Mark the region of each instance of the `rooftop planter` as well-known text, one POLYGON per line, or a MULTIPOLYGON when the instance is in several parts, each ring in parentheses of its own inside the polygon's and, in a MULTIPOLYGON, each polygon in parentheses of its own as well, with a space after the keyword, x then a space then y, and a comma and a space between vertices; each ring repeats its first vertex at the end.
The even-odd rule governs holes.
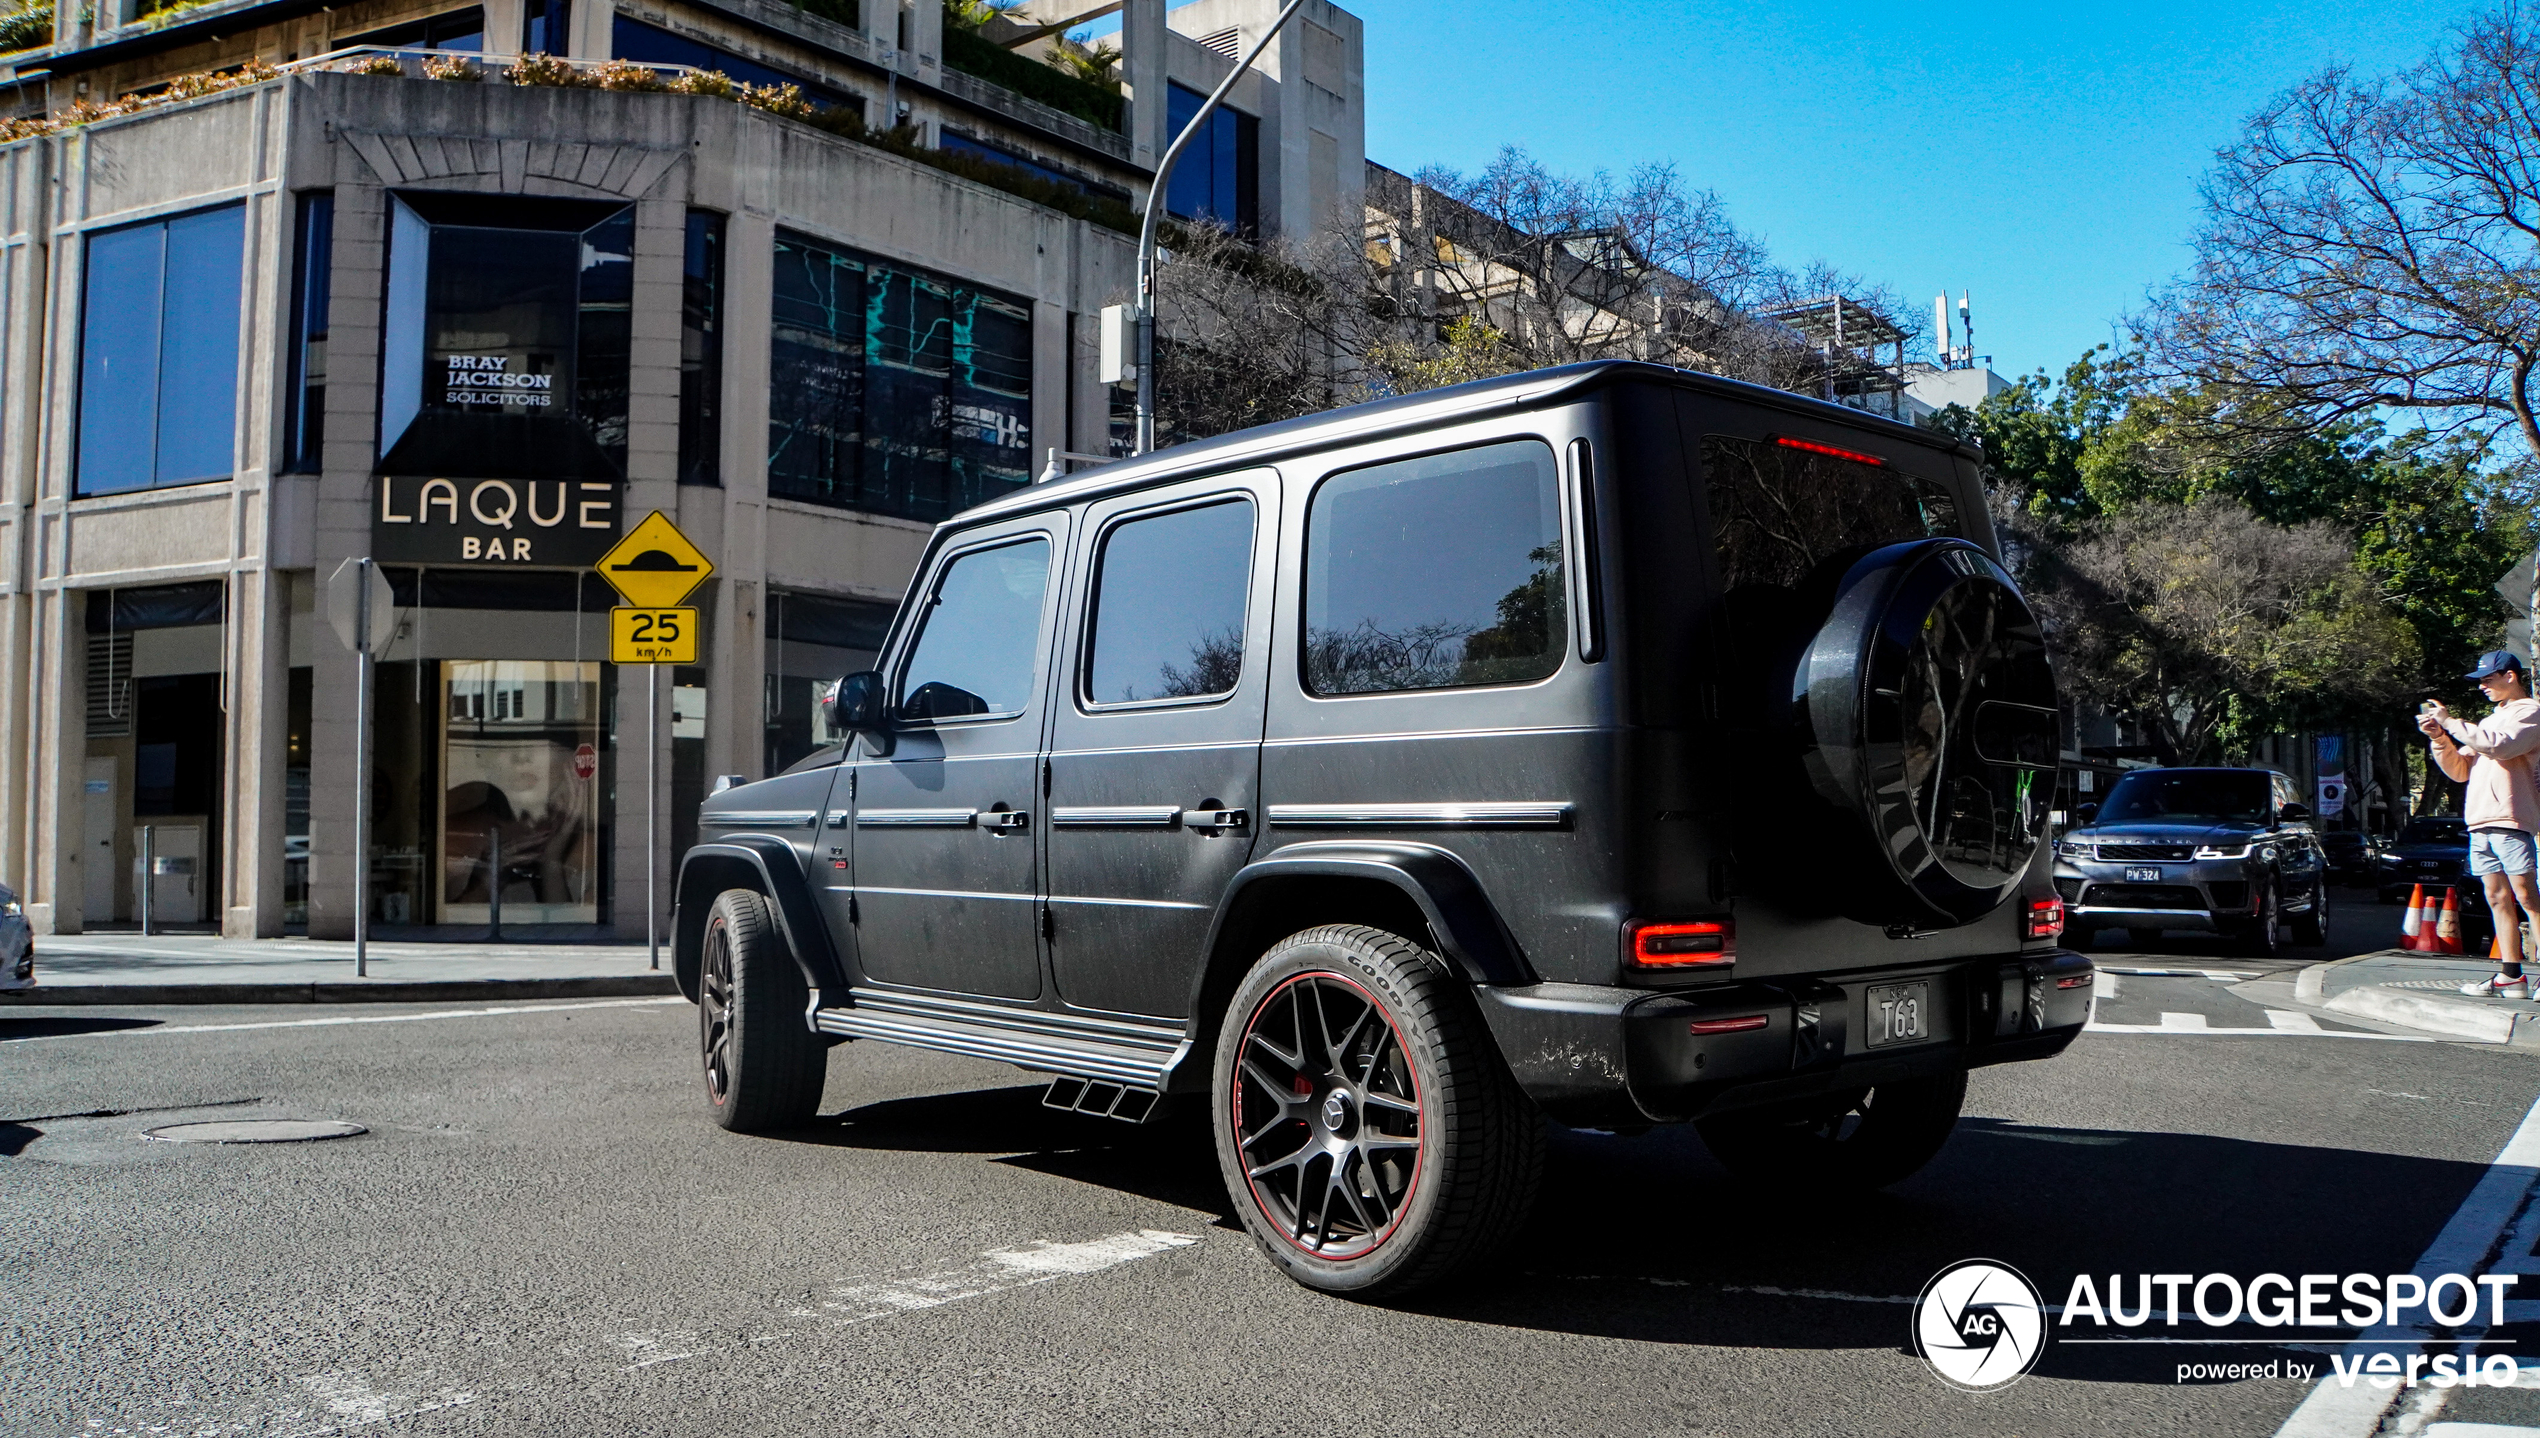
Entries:
POLYGON ((796 85, 760 86, 736 82, 722 73, 625 61, 579 62, 542 54, 517 56, 508 67, 486 68, 474 54, 368 47, 278 67, 254 61, 236 70, 183 75, 152 96, 127 95, 103 104, 82 100, 52 115, 0 121, 0 143, 59 132, 97 121, 312 70, 436 83, 506 84, 518 86, 688 95, 728 100, 923 164, 1126 234, 1137 233, 1137 215, 1118 200, 1086 194, 981 156, 923 148, 912 129, 874 130, 846 109, 818 110, 796 85))
POLYGON ((38 48, 50 44, 53 38, 54 7, 50 3, 31 7, 0 11, 0 55, 38 48))
POLYGON ((1114 133, 1124 131, 1124 103, 1116 85, 1101 84, 1073 75, 1040 60, 1012 52, 980 34, 978 4, 947 0, 942 34, 943 60, 947 68, 966 73, 1114 133))

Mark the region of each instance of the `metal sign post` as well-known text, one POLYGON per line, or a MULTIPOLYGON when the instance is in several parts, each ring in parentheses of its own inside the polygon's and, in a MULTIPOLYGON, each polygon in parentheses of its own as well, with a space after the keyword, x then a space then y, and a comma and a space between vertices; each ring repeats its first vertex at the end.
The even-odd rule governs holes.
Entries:
POLYGON ((658 877, 657 846, 658 770, 660 735, 658 723, 660 664, 647 664, 646 807, 646 848, 648 859, 646 867, 648 967, 653 970, 659 970, 657 881, 658 877))
POLYGON ((640 664, 648 669, 645 735, 645 846, 646 938, 650 968, 659 970, 658 838, 660 669, 664 664, 697 663, 698 611, 679 603, 713 572, 713 563, 658 510, 633 527, 594 567, 628 602, 611 613, 611 662, 622 666, 640 664))
POLYGON ((394 594, 371 558, 346 559, 328 579, 326 601, 329 621, 343 643, 357 655, 357 668, 353 838, 354 886, 354 954, 357 977, 366 977, 370 874, 369 849, 369 813, 371 797, 371 708, 376 652, 394 638, 394 594))
POLYGON ((141 830, 141 852, 140 856, 141 888, 139 899, 139 912, 142 936, 149 937, 154 935, 155 848, 154 841, 154 826, 144 825, 141 830))

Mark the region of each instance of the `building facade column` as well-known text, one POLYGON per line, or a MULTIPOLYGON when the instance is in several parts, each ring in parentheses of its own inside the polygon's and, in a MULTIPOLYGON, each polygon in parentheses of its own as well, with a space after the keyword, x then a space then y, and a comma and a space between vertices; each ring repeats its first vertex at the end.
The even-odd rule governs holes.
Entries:
MULTIPOLYGON (((338 185, 335 192, 324 457, 317 498, 313 547, 315 580, 321 588, 344 560, 371 552, 371 473, 375 464, 376 404, 388 204, 385 191, 375 186, 338 185)), ((308 876, 308 933, 311 938, 344 939, 353 936, 356 865, 370 862, 354 850, 359 662, 329 628, 311 638, 310 849, 308 876)))

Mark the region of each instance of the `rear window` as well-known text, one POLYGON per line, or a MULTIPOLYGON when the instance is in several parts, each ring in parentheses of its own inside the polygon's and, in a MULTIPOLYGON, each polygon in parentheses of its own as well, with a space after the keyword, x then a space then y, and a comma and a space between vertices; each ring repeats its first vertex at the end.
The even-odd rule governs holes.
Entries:
POLYGON ((1522 439, 1335 474, 1314 491, 1307 522, 1304 677, 1310 693, 1333 695, 1531 682, 1558 671, 1566 652, 1567 628, 1558 478, 1551 448, 1539 441, 1522 439))
POLYGON ((1779 438, 1757 440, 1711 434, 1702 443, 1702 465, 1724 592, 1759 587, 1793 589, 1827 558, 1905 541, 1963 534, 1954 499, 1938 483, 1809 443, 1779 438))

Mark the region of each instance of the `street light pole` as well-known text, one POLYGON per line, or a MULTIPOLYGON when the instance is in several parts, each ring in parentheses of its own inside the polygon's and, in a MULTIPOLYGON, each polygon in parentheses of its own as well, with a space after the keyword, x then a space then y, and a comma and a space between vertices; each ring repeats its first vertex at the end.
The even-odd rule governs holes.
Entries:
MULTIPOLYGON (((1289 0, 1273 22, 1207 98, 1193 118, 1172 141, 1159 163, 1143 208, 1136 264, 1137 379, 1135 454, 1146 454, 1154 448, 1154 274, 1160 204, 1167 190, 1172 167, 1232 89, 1300 7, 1304 0, 1289 0)), ((1136 100, 1140 106, 1151 102, 1143 94, 1136 100)), ((1161 93, 1153 100, 1163 102, 1161 93)))

